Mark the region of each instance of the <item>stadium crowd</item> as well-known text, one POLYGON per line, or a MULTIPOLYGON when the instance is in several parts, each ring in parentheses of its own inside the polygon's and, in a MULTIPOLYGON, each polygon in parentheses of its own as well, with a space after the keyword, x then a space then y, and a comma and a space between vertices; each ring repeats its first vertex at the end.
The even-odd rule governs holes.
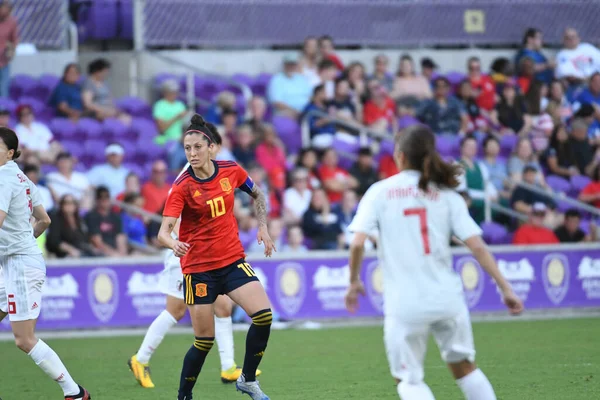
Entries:
MULTIPOLYGON (((507 216, 493 213, 493 221, 515 231, 511 241, 520 244, 552 243, 596 240, 595 223, 587 221, 588 215, 565 206, 547 196, 519 185, 520 181, 559 193, 564 191, 583 202, 600 208, 600 49, 581 41, 575 29, 564 31, 564 48, 551 60, 542 51, 542 32, 529 28, 514 59, 496 58, 486 73, 477 56, 469 59, 464 73, 439 74, 434 59, 423 58, 418 67, 409 54, 401 56, 395 72, 386 54, 376 56, 371 67, 355 61, 344 66, 330 37, 306 38, 301 52, 284 56, 281 71, 269 80, 264 96, 256 95, 241 107, 236 94, 228 90, 217 93, 210 108, 202 112, 207 120, 220 126, 224 143, 216 159, 238 161, 269 196, 270 232, 279 250, 344 249, 352 240, 347 228, 354 215, 358 201, 372 183, 398 172, 387 143, 405 127, 423 122, 438 133, 440 151, 465 167, 463 194, 477 223, 486 223, 485 201, 494 201, 529 216, 529 221, 519 226, 507 216), (295 154, 288 149, 272 121, 274 115, 309 124, 311 146, 295 154), (348 155, 335 146, 339 142, 357 143, 362 124, 374 132, 373 139, 356 147, 358 151, 348 155)), ((24 172, 41 188, 47 209, 51 210, 53 223, 41 244, 55 257, 118 256, 159 252, 156 236, 160 217, 172 180, 186 162, 181 139, 193 111, 184 103, 179 81, 168 78, 160 82, 160 98, 151 109, 154 137, 148 138, 164 150, 158 159, 148 159, 149 173, 144 175, 125 164, 130 149, 116 133, 106 148, 93 148, 96 155, 103 151, 105 162, 81 162, 51 128, 41 117, 51 107, 51 115, 96 129, 90 120, 109 122, 126 130, 136 128, 140 121, 118 106, 106 82, 111 66, 107 60, 99 59, 88 64, 85 78, 77 64, 66 65, 63 77, 51 87, 46 105, 11 92, 16 107, 11 109, 8 98, 0 98, 0 125, 14 127, 22 143, 24 172), (143 213, 119 204, 114 200, 143 209, 143 213)), ((246 195, 235 202, 241 238, 249 253, 262 250, 254 241, 256 224, 246 195)), ((374 236, 367 246, 377 246, 374 236)))

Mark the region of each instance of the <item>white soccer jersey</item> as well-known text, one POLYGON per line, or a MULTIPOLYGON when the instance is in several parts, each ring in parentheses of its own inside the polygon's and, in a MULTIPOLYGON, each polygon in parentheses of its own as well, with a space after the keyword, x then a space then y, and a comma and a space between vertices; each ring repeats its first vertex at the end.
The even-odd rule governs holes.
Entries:
POLYGON ((0 210, 4 211, 7 215, 0 230, 0 256, 19 254, 42 254, 33 235, 33 228, 30 221, 34 207, 42 204, 41 197, 36 186, 32 183, 20 169, 14 161, 8 161, 6 164, 0 167, 0 210))
POLYGON ((378 253, 384 279, 384 315, 410 320, 427 319, 452 315, 465 307, 461 279, 453 270, 450 241, 453 234, 462 240, 481 234, 481 230, 470 216, 464 199, 453 190, 439 190, 433 186, 426 196, 418 188, 420 173, 416 171, 405 171, 374 184, 361 200, 355 217, 349 228, 354 232, 370 233, 375 229, 379 229, 379 240, 378 253))

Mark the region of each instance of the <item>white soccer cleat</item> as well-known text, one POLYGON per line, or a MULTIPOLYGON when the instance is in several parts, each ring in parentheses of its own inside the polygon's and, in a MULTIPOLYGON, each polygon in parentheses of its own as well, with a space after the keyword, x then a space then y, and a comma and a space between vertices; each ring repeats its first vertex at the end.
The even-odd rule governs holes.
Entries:
POLYGON ((246 382, 243 373, 238 379, 236 385, 236 389, 241 392, 250 396, 254 400, 271 400, 261 389, 258 381, 246 382))

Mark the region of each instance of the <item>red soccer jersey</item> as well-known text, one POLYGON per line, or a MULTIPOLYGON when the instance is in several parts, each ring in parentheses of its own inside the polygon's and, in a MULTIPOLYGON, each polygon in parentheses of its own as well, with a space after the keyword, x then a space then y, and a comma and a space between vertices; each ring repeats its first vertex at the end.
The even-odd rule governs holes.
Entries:
POLYGON ((252 190, 254 183, 246 171, 235 162, 227 161, 213 161, 215 168, 215 172, 212 177, 205 179, 200 179, 195 176, 191 167, 176 180, 168 197, 164 211, 163 216, 178 218, 181 216, 181 223, 179 233, 179 239, 183 242, 190 244, 190 248, 185 256, 181 258, 182 272, 187 274, 192 273, 204 272, 224 267, 246 256, 240 240, 237 223, 233 213, 234 201, 234 192, 237 187, 249 194, 252 190))

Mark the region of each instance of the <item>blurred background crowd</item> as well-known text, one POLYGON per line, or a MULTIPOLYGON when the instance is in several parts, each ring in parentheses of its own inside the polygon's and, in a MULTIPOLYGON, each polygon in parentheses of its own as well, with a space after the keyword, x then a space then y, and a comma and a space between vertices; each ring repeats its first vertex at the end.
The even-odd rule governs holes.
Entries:
MULTIPOLYGON (((469 58, 463 70, 441 74, 434 56, 414 60, 408 52, 396 60, 381 52, 368 64, 341 61, 333 37, 306 37, 300 51, 290 51, 282 58, 280 73, 248 77, 242 68, 233 77, 253 89, 248 100, 237 89, 206 79, 196 83, 196 89, 205 92, 210 104, 189 104, 185 94, 186 81, 168 71, 155 77, 156 101, 152 104, 134 96, 116 100, 107 83, 112 63, 100 57, 86 65, 66 64, 63 76, 44 75, 38 78, 9 72, 14 49, 19 40, 18 24, 11 14, 10 2, 0 4, 0 125, 16 129, 23 150, 22 169, 42 190, 45 206, 51 213, 53 224, 40 243, 50 257, 121 256, 158 253, 156 237, 162 211, 171 183, 186 162, 181 140, 192 113, 201 112, 205 119, 219 126, 224 144, 215 158, 239 162, 268 195, 270 233, 280 251, 330 250, 347 248, 352 236, 347 229, 361 197, 372 183, 398 173, 393 157, 393 137, 412 124, 426 124, 438 134, 438 149, 446 159, 461 163, 465 172, 460 190, 491 243, 534 244, 598 240, 593 214, 577 208, 563 198, 576 199, 593 207, 600 207, 600 51, 571 28, 564 30, 563 48, 552 58, 543 51, 543 32, 532 28, 523 33, 522 45, 512 58, 499 57, 486 66, 476 57, 469 58), (527 218, 526 222, 486 206, 491 202, 527 218)), ((255 239, 257 225, 248 195, 239 195, 235 210, 243 243, 249 253, 262 251, 255 239)), ((376 246, 376 236, 368 244, 370 250, 376 246)))

